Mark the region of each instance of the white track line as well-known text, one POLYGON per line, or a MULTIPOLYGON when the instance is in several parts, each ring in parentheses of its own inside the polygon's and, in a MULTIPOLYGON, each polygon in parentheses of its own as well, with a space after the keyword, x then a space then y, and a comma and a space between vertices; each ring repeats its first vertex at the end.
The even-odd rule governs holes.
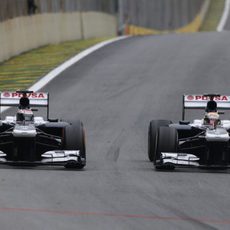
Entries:
POLYGON ((225 7, 224 12, 220 21, 219 26, 218 24, 217 31, 219 32, 223 31, 226 24, 226 22, 229 16, 230 6, 230 0, 225 0, 225 7))
MULTIPOLYGON (((64 71, 68 68, 81 60, 92 53, 101 48, 117 41, 125 39, 129 37, 130 36, 122 36, 120 37, 119 37, 102 42, 95 45, 81 52, 75 56, 65 62, 56 68, 54 69, 42 78, 28 89, 28 90, 33 91, 37 91, 44 87, 46 85, 64 71)), ((5 111, 11 107, 2 107, 0 113, 4 112, 5 111)))
POLYGON ((102 42, 91 47, 83 51, 65 62, 56 68, 54 69, 33 85, 27 90, 33 91, 37 91, 44 87, 46 85, 64 71, 68 68, 74 64, 78 62, 90 54, 103 47, 110 44, 123 39, 125 39, 129 36, 122 36, 117 38, 102 42))

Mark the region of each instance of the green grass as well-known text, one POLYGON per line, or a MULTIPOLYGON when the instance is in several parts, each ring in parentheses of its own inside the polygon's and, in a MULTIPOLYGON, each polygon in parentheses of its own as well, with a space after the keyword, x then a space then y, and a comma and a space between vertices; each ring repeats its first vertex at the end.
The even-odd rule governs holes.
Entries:
POLYGON ((223 13, 225 2, 225 0, 211 0, 211 2, 209 10, 202 26, 200 31, 216 31, 218 25, 220 21, 221 17, 223 13))
POLYGON ((8 90, 9 91, 20 90, 29 88, 33 83, 59 65, 68 59, 87 48, 107 39, 101 38, 99 39, 95 39, 81 40, 65 42, 60 44, 52 45, 45 46, 20 55, 12 58, 7 61, 0 64, 0 91, 8 90))

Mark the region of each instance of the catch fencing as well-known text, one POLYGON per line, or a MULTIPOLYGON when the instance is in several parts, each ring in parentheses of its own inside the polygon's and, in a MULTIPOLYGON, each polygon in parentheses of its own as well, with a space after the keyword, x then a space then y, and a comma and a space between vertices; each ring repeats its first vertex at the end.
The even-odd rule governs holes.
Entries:
POLYGON ((120 19, 120 23, 122 24, 126 23, 137 26, 151 29, 164 30, 174 30, 190 23, 195 17, 199 12, 205 0, 119 0, 120 4, 120 11, 122 14, 120 19))
POLYGON ((103 12, 115 15, 117 13, 119 5, 120 19, 120 26, 126 23, 146 28, 162 30, 173 30, 188 24, 188 23, 192 21, 200 9, 205 0, 0 0, 0 22, 9 19, 21 16, 29 15, 28 2, 34 2, 36 7, 35 14, 48 13, 71 12, 83 11, 84 12, 90 11, 103 12))
MULTIPOLYGON (((69 12, 83 11, 85 12, 90 11, 103 12, 113 14, 117 11, 117 0, 35 0, 31 2, 36 6, 35 13, 48 13, 69 12)), ((5 20, 17 17, 22 16, 28 15, 29 10, 28 8, 29 0, 0 0, 0 21, 5 21, 5 20)))

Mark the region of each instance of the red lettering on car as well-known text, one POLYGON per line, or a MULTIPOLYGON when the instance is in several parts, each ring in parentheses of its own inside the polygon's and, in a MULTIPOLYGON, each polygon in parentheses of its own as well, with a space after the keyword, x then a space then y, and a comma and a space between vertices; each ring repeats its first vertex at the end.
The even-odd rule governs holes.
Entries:
POLYGON ((38 98, 44 98, 44 94, 43 93, 39 93, 38 98))
POLYGON ((228 100, 227 96, 223 96, 222 100, 224 101, 228 101, 228 100))

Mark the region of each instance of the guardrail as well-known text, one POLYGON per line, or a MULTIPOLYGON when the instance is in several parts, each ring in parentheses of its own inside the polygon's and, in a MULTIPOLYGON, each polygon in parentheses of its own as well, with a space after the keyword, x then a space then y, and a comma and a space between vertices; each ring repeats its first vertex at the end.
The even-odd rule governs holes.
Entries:
POLYGON ((172 31, 181 32, 193 32, 198 30, 207 9, 209 0, 0 0, 0 45, 1 43, 0 62, 23 52, 48 44, 57 43, 69 40, 73 40, 97 37, 116 36, 118 28, 117 23, 117 11, 119 11, 119 29, 120 33, 135 35, 146 34, 153 34, 172 31))
POLYGON ((161 32, 159 31, 166 32, 174 31, 183 32, 181 31, 189 32, 190 29, 192 33, 193 32, 198 30, 201 23, 203 17, 203 13, 207 11, 210 0, 140 0, 119 0, 119 16, 120 14, 119 25, 120 33, 129 34, 155 34, 161 32))
POLYGON ((70 12, 83 11, 85 12, 90 11, 103 12, 113 14, 117 11, 117 0, 0 0, 0 21, 5 21, 5 20, 36 13, 38 14, 45 13, 51 13, 70 12))

